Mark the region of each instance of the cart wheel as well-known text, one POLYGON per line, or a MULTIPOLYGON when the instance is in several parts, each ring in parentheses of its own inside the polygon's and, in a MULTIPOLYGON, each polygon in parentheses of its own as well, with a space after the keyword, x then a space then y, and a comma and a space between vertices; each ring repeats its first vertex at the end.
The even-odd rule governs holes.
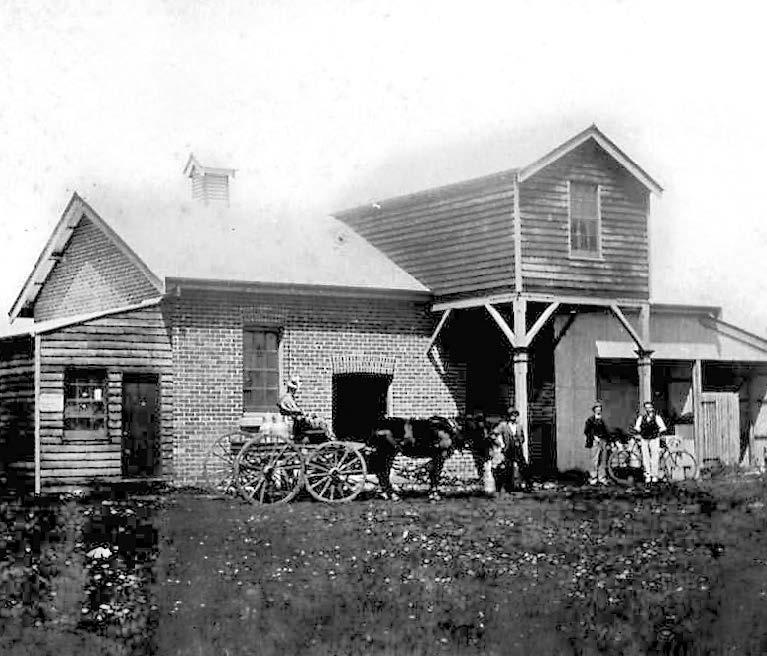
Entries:
POLYGON ((237 487, 234 470, 236 457, 242 447, 252 436, 243 432, 236 431, 219 437, 209 449, 204 459, 202 472, 203 484, 206 488, 228 494, 232 494, 236 492, 237 487))
POLYGON ((235 477, 241 495, 251 503, 271 504, 288 502, 296 496, 302 487, 304 467, 302 455, 296 446, 290 442, 259 437, 250 440, 242 449, 235 462, 235 477))
POLYGON ((348 502, 357 497, 364 487, 367 473, 366 463, 362 454, 357 447, 338 442, 331 442, 322 445, 312 451, 308 456, 306 462, 306 488, 316 500, 332 503, 348 502))

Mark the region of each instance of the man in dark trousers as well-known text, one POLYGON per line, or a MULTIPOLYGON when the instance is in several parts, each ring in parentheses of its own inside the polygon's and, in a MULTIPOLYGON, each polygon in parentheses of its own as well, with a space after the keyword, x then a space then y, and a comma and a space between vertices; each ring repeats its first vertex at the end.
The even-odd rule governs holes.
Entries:
POLYGON ((515 483, 514 478, 514 469, 515 463, 519 471, 521 481, 526 489, 530 489, 530 482, 528 476, 528 468, 523 446, 525 441, 524 429, 518 423, 519 412, 514 408, 509 407, 507 411, 507 417, 496 426, 494 430, 503 440, 505 471, 502 485, 506 491, 513 491, 515 483))
POLYGON ((584 427, 584 434, 586 439, 585 447, 592 450, 590 477, 590 485, 607 484, 606 462, 609 451, 609 432, 602 416, 603 407, 601 401, 596 401, 592 407, 592 415, 587 418, 584 427))

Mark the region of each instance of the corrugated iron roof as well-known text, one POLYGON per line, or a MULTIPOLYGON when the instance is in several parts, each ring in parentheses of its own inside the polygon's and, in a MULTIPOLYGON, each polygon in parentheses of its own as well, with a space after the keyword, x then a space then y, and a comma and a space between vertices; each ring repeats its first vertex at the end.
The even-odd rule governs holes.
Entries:
POLYGON ((240 206, 205 205, 191 200, 137 199, 101 193, 83 196, 96 213, 117 232, 155 274, 161 277, 211 279, 252 282, 332 285, 379 288, 415 291, 428 291, 425 287, 352 230, 330 217, 297 218, 262 208, 247 209, 240 206))
POLYGON ((120 189, 92 188, 86 195, 73 195, 11 311, 12 318, 33 302, 55 262, 54 255, 63 249, 83 213, 89 215, 128 256, 132 258, 159 287, 164 278, 214 280, 227 280, 231 282, 334 286, 427 293, 428 289, 352 230, 332 217, 301 217, 278 208, 216 204, 206 205, 194 200, 159 193, 129 194, 120 189))

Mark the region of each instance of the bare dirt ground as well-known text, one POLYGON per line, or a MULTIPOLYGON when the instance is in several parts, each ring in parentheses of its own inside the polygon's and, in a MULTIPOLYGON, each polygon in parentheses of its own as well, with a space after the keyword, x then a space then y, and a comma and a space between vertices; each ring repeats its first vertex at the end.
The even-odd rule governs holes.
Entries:
POLYGON ((563 487, 489 500, 465 494, 431 504, 418 495, 396 503, 368 499, 335 507, 301 500, 287 506, 263 507, 181 491, 145 496, 2 505, 0 652, 6 654, 406 654, 679 654, 764 653, 767 649, 767 563, 764 547, 767 524, 767 487, 761 477, 729 477, 681 487, 631 490, 563 487), (98 546, 110 550, 99 558, 92 550, 98 546))

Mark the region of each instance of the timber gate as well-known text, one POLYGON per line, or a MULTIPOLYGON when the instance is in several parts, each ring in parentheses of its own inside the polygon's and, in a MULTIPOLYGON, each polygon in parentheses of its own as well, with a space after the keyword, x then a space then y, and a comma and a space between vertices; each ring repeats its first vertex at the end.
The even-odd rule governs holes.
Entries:
POLYGON ((737 393, 731 392, 707 392, 701 394, 701 416, 699 424, 700 433, 696 439, 696 456, 700 466, 705 466, 707 461, 718 459, 723 465, 737 465, 740 458, 740 418, 739 397, 737 393))

